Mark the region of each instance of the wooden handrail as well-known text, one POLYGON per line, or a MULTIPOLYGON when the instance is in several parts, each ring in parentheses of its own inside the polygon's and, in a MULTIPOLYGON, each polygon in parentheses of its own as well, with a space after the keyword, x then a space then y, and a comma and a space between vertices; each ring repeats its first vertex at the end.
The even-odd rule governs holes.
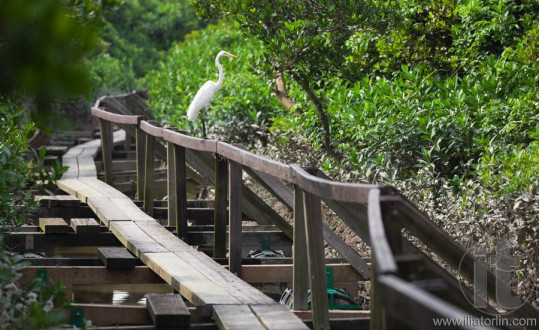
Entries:
POLYGON ((144 116, 138 115, 121 115, 115 114, 105 110, 93 107, 91 109, 91 114, 99 118, 118 124, 139 125, 144 116))

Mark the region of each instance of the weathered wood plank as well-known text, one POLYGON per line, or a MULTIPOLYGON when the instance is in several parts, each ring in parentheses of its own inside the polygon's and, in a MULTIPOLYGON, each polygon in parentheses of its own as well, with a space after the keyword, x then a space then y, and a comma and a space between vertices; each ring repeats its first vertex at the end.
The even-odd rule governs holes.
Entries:
POLYGON ((97 250, 98 257, 103 264, 108 268, 134 268, 136 259, 125 247, 99 247, 97 250))
POLYGON ((101 221, 109 228, 112 221, 127 221, 131 220, 128 216, 119 209, 116 206, 108 197, 102 196, 95 196, 87 198, 87 202, 88 206, 92 209, 101 221))
POLYGON ((110 229, 121 242, 125 246, 134 254, 141 259, 143 254, 148 253, 156 253, 169 252, 167 249, 157 242, 139 227, 136 223, 129 221, 110 221, 110 229))
POLYGON ((251 310, 248 305, 215 305, 213 308, 213 317, 220 330, 258 330, 256 329, 264 330, 266 329, 260 322, 255 314, 251 310))
POLYGON ((368 199, 368 192, 378 186, 367 184, 358 184, 337 182, 317 177, 310 174, 300 167, 296 165, 290 165, 292 181, 306 191, 322 198, 327 198, 345 202, 366 203, 368 199))
POLYGON ((105 120, 119 124, 123 124, 138 125, 143 118, 144 120, 144 116, 136 115, 120 115, 101 109, 92 106, 91 111, 92 115, 105 120))
POLYGON ((229 271, 241 278, 242 246, 242 169, 241 165, 233 161, 229 160, 228 162, 229 200, 228 207, 229 217, 229 271))
POLYGON ((288 309, 283 305, 277 304, 279 305, 249 305, 252 311, 261 323, 266 329, 285 330, 289 330, 308 329, 308 327, 296 316, 288 309))
POLYGON ((40 206, 49 208, 54 207, 80 207, 80 202, 76 197, 69 195, 52 195, 54 196, 46 195, 34 195, 34 201, 38 202, 40 206))
POLYGON ((144 169, 145 167, 144 184, 144 210, 148 215, 153 216, 154 180, 154 171, 155 165, 154 161, 155 157, 155 136, 146 133, 145 154, 145 162, 144 169))
POLYGON ((193 267, 201 272, 210 280, 226 291, 244 304, 276 304, 276 302, 255 288, 250 286, 244 281, 233 274, 226 270, 205 254, 199 251, 188 251, 175 253, 193 267))
POLYGON ((164 140, 189 149, 194 150, 206 152, 210 152, 215 153, 217 150, 217 141, 213 140, 196 138, 177 132, 175 132, 169 129, 163 129, 163 138, 164 140))
POLYGON ((228 164, 226 159, 217 156, 215 159, 215 200, 214 223, 214 232, 213 257, 226 257, 226 234, 228 219, 227 206, 228 184, 228 164))
POLYGON ((306 237, 307 252, 309 263, 309 276, 311 291, 311 301, 314 327, 317 329, 329 329, 329 325, 327 287, 325 266, 321 206, 321 201, 319 197, 303 190, 303 202, 306 237))
POLYGON ((105 175, 105 182, 109 184, 113 184, 112 161, 112 136, 111 132, 112 128, 110 122, 104 119, 100 118, 99 120, 100 124, 101 140, 101 145, 103 164, 105 175))
POLYGON ((95 196, 104 196, 104 194, 97 190, 92 188, 87 185, 82 181, 78 179, 68 179, 64 180, 60 180, 56 182, 59 188, 73 196, 75 196, 81 201, 87 204, 87 198, 95 196))
POLYGON ((293 240, 294 244, 293 249, 293 303, 294 308, 298 310, 305 310, 308 308, 307 293, 309 282, 309 274, 305 222, 305 215, 303 201, 303 191, 299 186, 294 186, 294 236, 293 240))
POLYGON ((39 218, 39 226, 45 234, 49 234, 68 233, 70 229, 69 225, 67 223, 64 219, 60 218, 39 218))
POLYGON ((146 136, 145 138, 146 133, 137 127, 136 130, 136 135, 135 139, 136 143, 136 194, 138 200, 144 200, 144 188, 145 166, 145 146, 146 136))
POLYGON ((70 226, 75 232, 79 234, 90 233, 99 233, 100 231, 100 226, 98 222, 94 219, 92 218, 72 218, 70 222, 70 226))
POLYGON ((184 327, 191 325, 191 314, 182 298, 179 294, 146 294, 146 305, 153 321, 156 326, 184 327))
POLYGON ((201 272, 194 268, 174 253, 166 252, 164 253, 147 253, 142 256, 143 262, 151 268, 184 297, 195 305, 220 304, 238 304, 242 303, 219 286, 206 278, 201 272))

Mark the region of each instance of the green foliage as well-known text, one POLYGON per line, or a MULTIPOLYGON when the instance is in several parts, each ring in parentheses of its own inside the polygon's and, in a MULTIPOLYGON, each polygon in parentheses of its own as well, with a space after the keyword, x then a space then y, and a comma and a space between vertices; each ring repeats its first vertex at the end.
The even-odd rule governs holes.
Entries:
POLYGON ((33 211, 32 204, 32 197, 27 188, 31 178, 32 173, 29 168, 23 155, 27 147, 26 142, 34 127, 30 124, 24 124, 23 115, 23 111, 5 103, 0 103, 0 109, 2 113, 2 117, 0 117, 0 232, 10 231, 15 227, 22 225, 25 218, 33 211))
POLYGON ((105 27, 102 36, 107 53, 112 57, 124 63, 124 68, 132 71, 135 76, 142 77, 150 70, 156 67, 157 62, 164 59, 165 51, 175 42, 182 41, 185 35, 198 28, 202 27, 194 13, 191 1, 168 0, 164 1, 154 0, 125 0, 119 6, 105 15, 105 27), (124 62, 127 57, 128 63, 124 62))
POLYGON ((187 121, 186 112, 191 101, 200 87, 208 80, 217 80, 218 71, 215 65, 215 57, 220 50, 225 50, 239 56, 233 59, 226 57, 221 58, 225 77, 223 86, 210 103, 206 118, 209 131, 232 142, 252 143, 265 136, 264 130, 270 123, 278 104, 271 92, 270 84, 254 74, 252 67, 264 49, 262 44, 257 40, 244 38, 239 32, 234 32, 227 24, 217 26, 210 26, 204 30, 187 36, 185 43, 178 43, 171 48, 167 60, 158 64, 160 69, 150 72, 144 79, 144 85, 148 87, 151 97, 151 104, 154 114, 162 121, 167 121, 183 130, 199 132, 201 128, 199 120, 194 124, 187 121))

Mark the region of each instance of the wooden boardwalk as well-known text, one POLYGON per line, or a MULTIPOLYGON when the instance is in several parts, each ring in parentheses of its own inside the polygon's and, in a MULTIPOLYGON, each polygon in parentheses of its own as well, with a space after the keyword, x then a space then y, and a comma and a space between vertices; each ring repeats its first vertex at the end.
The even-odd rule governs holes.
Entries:
MULTIPOLYGON (((42 198, 51 208, 40 221, 43 230, 52 232, 70 230, 52 205, 82 203, 107 229, 108 245, 121 244, 155 273, 205 315, 213 317, 212 325, 224 329, 305 329, 306 325, 297 316, 310 319, 313 329, 341 328, 344 324, 336 325, 329 311, 328 287, 324 241, 336 250, 354 271, 354 281, 371 280, 369 327, 373 329, 430 329, 434 318, 470 320, 482 317, 484 313, 468 302, 484 298, 466 284, 473 283, 477 260, 393 187, 335 182, 318 169, 285 164, 252 154, 240 146, 219 141, 198 139, 145 119, 149 114, 141 99, 135 94, 101 98, 91 112, 100 120, 101 138, 73 147, 63 157, 63 163, 71 167, 57 185, 72 197, 42 198), (287 273, 293 288, 293 313, 241 280, 256 277, 256 281, 268 274, 249 273, 249 267, 242 264, 244 254, 242 221, 246 217, 266 226, 277 228, 286 239, 293 242, 292 265, 272 265, 275 272, 287 273), (209 209, 202 210, 205 218, 212 217, 212 258, 191 246, 194 232, 188 229, 188 219, 193 219, 193 201, 187 201, 188 187, 194 183, 214 186, 215 197, 209 209), (125 139, 136 142, 136 171, 134 183, 137 199, 143 202, 142 210, 121 191, 114 177, 113 146, 125 139), (323 222, 322 206, 330 209, 364 242, 371 247, 372 267, 323 222), (293 224, 288 222, 244 183, 244 173, 259 184, 293 214, 293 224), (166 183, 166 211, 156 200, 157 182, 166 183), (98 179, 94 158, 100 151, 104 182, 98 179), (166 212, 168 228, 163 227, 153 216, 166 212), (230 272, 215 262, 213 258, 226 259, 230 272), (165 161, 166 169, 156 169, 155 158, 165 161), (426 254, 426 249, 443 263, 443 267, 426 254), (113 124, 123 129, 112 132, 113 124), (168 177, 157 179, 164 171, 168 177), (311 289, 310 302, 305 293, 311 289), (457 272, 464 280, 454 277, 457 272)), ((486 301, 487 312, 506 322, 519 318, 538 318, 539 312, 528 302, 510 313, 498 310, 486 301)), ((72 214, 71 227, 76 231, 96 230, 87 212, 82 215, 66 208, 59 211, 72 214)), ((494 301, 498 290, 512 291, 492 272, 485 270, 487 282, 484 294, 494 301)), ((53 245, 42 237, 27 234, 9 237, 5 240, 31 249, 35 240, 53 245)), ((178 296, 152 297, 151 312, 154 318, 175 316, 162 314, 157 305, 158 301, 178 301, 178 296)), ((110 273, 96 269, 89 269, 110 279, 110 273)), ((106 261, 108 250, 102 250, 100 256, 106 261)), ((134 272, 144 274, 144 269, 135 268, 134 272)), ((67 235, 70 242, 77 239, 67 235)), ((492 329, 486 326, 473 329, 492 329)), ((74 283, 80 280, 69 278, 74 283)))
MULTIPOLYGON (((122 243, 126 247, 186 299, 196 306, 211 306, 213 316, 220 329, 307 329, 306 325, 292 312, 248 284, 225 269, 205 254, 196 250, 168 231, 153 218, 145 213, 129 198, 124 194, 97 178, 97 173, 93 159, 101 149, 100 140, 93 140, 70 149, 63 157, 63 163, 71 166, 62 179, 58 181, 58 187, 90 206, 100 220, 122 243)), ((120 130, 113 134, 113 143, 121 143, 125 138, 125 132, 120 130)))

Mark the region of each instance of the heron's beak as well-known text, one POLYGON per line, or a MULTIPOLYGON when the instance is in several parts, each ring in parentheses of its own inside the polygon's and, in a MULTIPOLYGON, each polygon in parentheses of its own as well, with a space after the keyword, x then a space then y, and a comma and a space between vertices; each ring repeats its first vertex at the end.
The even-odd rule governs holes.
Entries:
POLYGON ((231 56, 229 57, 237 58, 237 56, 227 52, 224 52, 224 55, 231 56))

